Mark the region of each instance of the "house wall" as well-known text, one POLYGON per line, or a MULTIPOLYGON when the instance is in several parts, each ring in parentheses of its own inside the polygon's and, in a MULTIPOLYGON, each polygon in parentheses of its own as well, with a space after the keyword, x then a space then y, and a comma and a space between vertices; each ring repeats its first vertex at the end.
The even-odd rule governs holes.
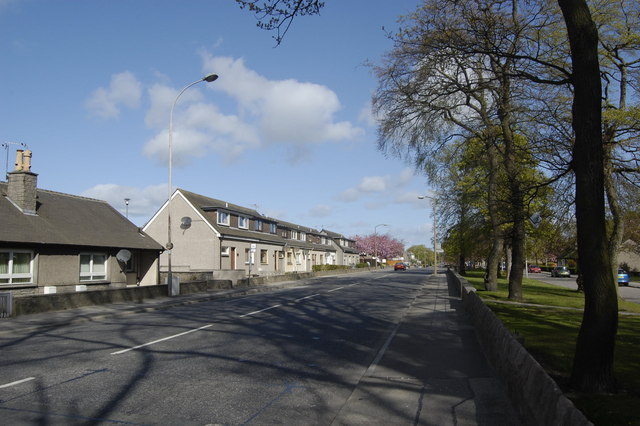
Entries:
MULTIPOLYGON (((261 243, 253 243, 257 245, 254 255, 253 263, 251 266, 251 275, 273 275, 278 272, 285 272, 279 262, 279 252, 283 251, 281 245, 261 243), (267 250, 266 263, 262 263, 261 258, 261 250, 267 250)), ((246 255, 245 250, 250 250, 252 242, 234 240, 230 239, 225 239, 219 244, 223 247, 230 247, 229 256, 221 256, 221 270, 231 270, 232 263, 231 256, 235 251, 235 270, 242 270, 249 274, 249 264, 246 260, 246 255)))
MULTIPOLYGON (((171 256, 173 272, 208 271, 220 268, 220 242, 216 234, 206 222, 199 217, 197 213, 179 194, 173 198, 171 208, 172 228, 171 239, 174 246, 171 256), (181 217, 189 216, 192 220, 190 228, 185 230, 180 227, 181 217)), ((167 244, 167 210, 165 206, 145 228, 145 232, 157 241, 167 244)), ((166 250, 160 256, 159 266, 161 271, 168 271, 168 258, 166 250)))
POLYGON ((131 279, 123 269, 117 260, 116 255, 119 249, 95 247, 86 247, 47 245, 35 247, 11 245, 3 248, 9 248, 33 251, 33 282, 28 284, 0 285, 0 291, 5 289, 13 291, 17 294, 38 294, 44 292, 44 287, 55 287, 57 292, 76 291, 76 286, 85 285, 94 289, 103 289, 123 287, 129 284, 153 285, 158 284, 158 275, 157 252, 153 251, 132 250, 137 261, 132 283, 127 281, 131 279), (105 280, 87 281, 80 281, 80 255, 85 253, 102 253, 107 254, 107 276, 105 280))

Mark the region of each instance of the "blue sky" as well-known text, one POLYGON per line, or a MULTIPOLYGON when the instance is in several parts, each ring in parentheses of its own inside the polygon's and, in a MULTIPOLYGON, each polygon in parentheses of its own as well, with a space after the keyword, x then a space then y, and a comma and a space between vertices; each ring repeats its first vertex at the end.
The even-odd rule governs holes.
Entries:
MULTIPOLYGON (((391 45, 382 28, 396 29, 398 16, 414 11, 420 0, 327 0, 320 16, 297 18, 280 46, 275 47, 274 34, 257 28, 255 15, 239 9, 233 0, 162 1, 158 0, 0 0, 0 124, 0 143, 22 142, 33 151, 32 171, 38 174, 39 188, 103 199, 125 214, 124 198, 130 198, 129 218, 140 227, 155 213, 167 197, 167 158, 169 111, 176 96, 184 86, 214 72, 220 76, 216 82, 196 84, 181 96, 174 113, 173 154, 173 186, 240 205, 257 208, 263 214, 307 226, 332 230, 349 236, 371 234, 379 223, 378 232, 392 235, 407 244, 430 244, 432 216, 429 202, 416 197, 429 192, 427 178, 415 175, 410 163, 383 155, 377 148, 375 123, 371 119, 369 102, 377 83, 365 61, 378 62, 391 45)), ((9 145, 9 171, 13 168, 16 145, 9 145)))

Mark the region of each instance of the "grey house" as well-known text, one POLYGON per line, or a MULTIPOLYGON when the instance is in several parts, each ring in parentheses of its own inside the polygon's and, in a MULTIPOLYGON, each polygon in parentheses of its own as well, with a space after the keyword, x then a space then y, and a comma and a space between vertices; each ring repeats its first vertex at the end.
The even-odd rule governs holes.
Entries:
POLYGON ((159 283, 159 267, 158 261, 162 246, 138 228, 105 201, 37 189, 37 175, 30 170, 30 152, 18 150, 16 170, 8 174, 8 182, 0 182, 0 291, 10 290, 13 294, 31 294, 100 289, 159 283))
MULTIPOLYGON (((171 196, 170 202, 166 202, 144 227, 144 231, 159 241, 168 241, 167 219, 171 208, 172 272, 185 280, 196 278, 238 279, 248 275, 255 276, 279 275, 294 272, 311 272, 316 265, 339 264, 338 260, 348 259, 350 266, 357 264, 357 256, 337 254, 345 249, 324 232, 263 215, 256 210, 190 192, 183 189, 177 189, 171 196)), ((166 252, 160 256, 160 269, 163 274, 169 269, 166 252)))

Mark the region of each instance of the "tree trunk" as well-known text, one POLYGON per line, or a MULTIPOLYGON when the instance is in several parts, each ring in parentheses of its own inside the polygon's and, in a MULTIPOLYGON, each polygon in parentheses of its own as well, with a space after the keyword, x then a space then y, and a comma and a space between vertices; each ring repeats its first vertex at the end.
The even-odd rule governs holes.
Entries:
POLYGON ((568 30, 573 69, 572 80, 574 91, 572 115, 575 138, 572 163, 576 181, 576 213, 579 265, 584 281, 585 306, 581 328, 578 336, 571 379, 572 384, 577 391, 592 393, 607 393, 616 391, 612 368, 618 317, 617 295, 607 245, 604 200, 604 187, 600 72, 598 60, 598 33, 585 0, 558 0, 568 30))
POLYGON ((497 198, 498 188, 497 176, 498 164, 497 150, 495 145, 495 141, 491 138, 486 143, 488 162, 488 175, 487 202, 489 217, 491 225, 491 234, 492 246, 487 259, 487 269, 484 282, 486 291, 496 291, 498 288, 499 263, 501 258, 501 251, 503 243, 498 214, 498 202, 497 198))

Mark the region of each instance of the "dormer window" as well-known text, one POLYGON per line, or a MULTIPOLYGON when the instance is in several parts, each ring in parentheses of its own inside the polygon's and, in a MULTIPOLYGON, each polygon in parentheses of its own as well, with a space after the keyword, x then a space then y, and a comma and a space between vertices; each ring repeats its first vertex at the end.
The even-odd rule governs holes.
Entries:
POLYGON ((291 239, 297 240, 298 238, 298 232, 292 230, 291 233, 291 239))
POLYGON ((262 231, 263 229, 263 224, 262 220, 256 220, 255 223, 255 230, 258 231, 262 231))
POLYGON ((221 225, 224 225, 229 226, 230 222, 230 216, 227 212, 219 211, 217 213, 217 223, 221 225))
POLYGON ((277 233, 277 227, 275 223, 270 223, 270 233, 275 234, 277 233))
POLYGON ((238 219, 238 227, 242 229, 248 229, 249 224, 249 220, 248 217, 243 216, 239 216, 238 219))

